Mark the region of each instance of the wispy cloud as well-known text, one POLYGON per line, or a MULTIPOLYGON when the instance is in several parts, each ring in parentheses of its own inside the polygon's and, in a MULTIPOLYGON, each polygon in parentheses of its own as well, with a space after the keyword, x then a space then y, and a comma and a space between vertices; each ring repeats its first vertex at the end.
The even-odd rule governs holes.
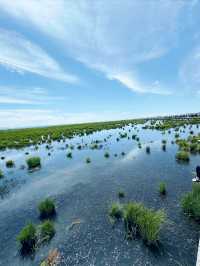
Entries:
POLYGON ((12 71, 16 71, 20 73, 28 72, 40 75, 46 77, 71 83, 77 82, 78 80, 76 76, 66 73, 54 59, 49 56, 46 52, 37 45, 29 41, 22 36, 13 32, 0 29, 0 65, 12 70, 12 71))
POLYGON ((172 93, 172 92, 166 89, 162 88, 159 81, 157 80, 155 81, 151 84, 146 85, 144 84, 140 84, 142 83, 138 81, 132 73, 119 73, 117 74, 113 74, 109 76, 110 79, 114 79, 118 81, 122 84, 124 85, 131 90, 140 93, 148 93, 164 95, 171 95, 172 93))
POLYGON ((22 88, 14 87, 10 87, 0 86, 0 103, 3 104, 15 104, 24 105, 22 104, 31 105, 41 105, 48 104, 52 102, 66 100, 66 97, 58 96, 53 96, 49 95, 49 93, 45 88, 35 87, 22 88))
POLYGON ((183 9, 186 5, 186 1, 174 1, 170 0, 152 1, 141 0, 139 1, 108 1, 104 0, 100 1, 69 1, 61 0, 53 1, 43 0, 39 1, 29 0, 0 0, 0 7, 6 12, 18 19, 28 22, 44 33, 56 39, 65 50, 68 55, 84 64, 88 67, 93 68, 104 73, 106 77, 118 80, 125 86, 132 89, 133 91, 165 94, 161 88, 157 89, 152 89, 152 84, 143 86, 143 82, 139 81, 140 85, 134 83, 135 78, 134 72, 138 65, 147 61, 159 58, 166 54, 176 43, 179 24, 179 17, 183 9), (132 73, 128 77, 123 73, 132 73))

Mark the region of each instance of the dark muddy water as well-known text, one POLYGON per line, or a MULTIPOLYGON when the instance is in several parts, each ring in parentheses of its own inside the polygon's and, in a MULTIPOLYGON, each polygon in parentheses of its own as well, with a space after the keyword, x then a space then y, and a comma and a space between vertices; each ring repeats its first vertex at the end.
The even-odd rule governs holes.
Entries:
MULTIPOLYGON (((200 155, 192 156, 189 164, 178 164, 175 159, 176 145, 171 144, 174 133, 162 135, 160 131, 143 130, 138 126, 139 132, 132 128, 126 126, 125 131, 131 139, 124 138, 117 142, 116 138, 121 129, 104 131, 83 137, 76 137, 63 143, 54 143, 49 157, 45 145, 36 150, 30 147, 22 150, 13 150, 3 151, 0 155, 15 161, 15 169, 6 169, 4 160, 0 160, 0 168, 5 172, 5 177, 0 180, 0 266, 22 266, 39 265, 42 259, 46 257, 50 249, 58 248, 63 258, 61 265, 82 265, 86 266, 93 265, 135 265, 139 266, 148 265, 170 266, 181 265, 195 265, 199 234, 199 225, 183 215, 180 205, 180 199, 183 194, 191 189, 192 172, 200 161, 200 155), (161 232, 159 249, 153 249, 145 246, 141 239, 126 241, 124 227, 122 222, 116 223, 113 228, 109 220, 108 210, 113 201, 119 201, 117 193, 122 189, 125 193, 125 198, 120 202, 127 202, 133 200, 142 202, 147 206, 155 209, 164 208, 168 217, 167 223, 161 232), (37 206, 39 202, 49 196, 55 199, 57 214, 55 221, 56 234, 50 243, 41 247, 31 257, 21 258, 15 238, 23 226, 30 221, 39 224, 37 206), (31 155, 40 155, 42 160, 42 168, 30 174, 26 169, 21 169, 21 165, 25 163, 26 158, 31 155), (161 181, 166 182, 168 194, 164 199, 158 195, 158 186, 161 181), (88 145, 95 140, 101 140, 102 148, 98 150, 91 150, 88 145), (67 150, 65 147, 66 143, 74 145, 73 156, 71 160, 66 157, 67 150), (141 138, 142 149, 137 148, 137 142, 130 137, 136 133, 141 138), (161 139, 168 140, 166 152, 161 150, 161 139), (76 149, 77 143, 89 144, 81 150, 76 149), (146 145, 151 146, 151 153, 147 155, 145 149, 146 145), (78 219, 80 223, 71 227, 70 225, 78 219), (88 156, 91 160, 90 164, 84 163, 88 156), (106 150, 110 155, 109 159, 104 157, 106 150), (125 156, 121 156, 121 152, 125 152, 125 156), (24 154, 28 151, 29 155, 24 154)), ((189 133, 189 127, 185 130, 189 133)))

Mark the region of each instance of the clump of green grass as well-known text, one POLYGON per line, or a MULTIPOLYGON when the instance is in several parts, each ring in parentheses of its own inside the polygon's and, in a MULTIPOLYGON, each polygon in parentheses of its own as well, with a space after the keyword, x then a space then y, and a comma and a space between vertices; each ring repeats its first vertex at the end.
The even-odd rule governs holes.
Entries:
POLYGON ((3 171, 0 169, 0 179, 4 177, 3 171))
POLYGON ((180 161, 189 162, 190 158, 189 153, 185 151, 179 151, 178 153, 177 151, 176 158, 179 162, 180 161))
POLYGON ((91 159, 89 157, 87 158, 86 159, 86 163, 91 163, 91 159))
POLYGON ((166 195, 166 184, 163 182, 162 181, 159 185, 159 191, 160 195, 166 195))
POLYGON ((47 220, 43 222, 39 227, 40 237, 42 242, 47 241, 48 241, 55 235, 55 231, 53 222, 49 221, 51 220, 47 220))
POLYGON ((167 141, 163 139, 162 142, 162 144, 166 144, 167 142, 167 141))
POLYGON ((40 217, 43 219, 46 218, 50 218, 55 215, 56 211, 54 201, 50 199, 45 199, 44 201, 40 202, 39 206, 38 207, 40 213, 40 217))
POLYGON ((155 245, 159 240, 159 234, 163 224, 165 222, 166 218, 164 211, 156 211, 156 212, 149 209, 145 209, 143 215, 139 216, 138 219, 138 223, 139 231, 143 239, 147 244, 148 245, 155 245))
POLYGON ((22 251, 25 253, 28 253, 34 250, 34 248, 36 241, 36 230, 35 226, 31 223, 30 223, 27 225, 22 229, 17 237, 17 241, 20 243, 22 251))
POLYGON ((124 198, 125 197, 125 193, 123 191, 119 191, 118 194, 119 199, 120 198, 124 198))
POLYGON ((72 152, 68 152, 66 156, 68 157, 66 158, 72 158, 72 152))
POLYGON ((109 212, 109 216, 112 218, 119 219, 123 217, 123 210, 122 205, 121 205, 118 203, 113 203, 109 212))
POLYGON ((181 205, 184 212, 185 213, 190 216, 194 218, 196 220, 200 220, 200 184, 193 184, 192 189, 192 191, 185 194, 182 199, 181 201, 181 205))
POLYGON ((157 243, 159 239, 159 234, 162 227, 166 219, 166 215, 165 215, 164 211, 154 211, 150 209, 145 208, 143 204, 133 202, 126 205, 124 211, 124 218, 126 227, 129 233, 134 234, 140 233, 138 234, 142 236, 142 237, 145 242, 149 245, 153 245, 157 243))
POLYGON ((104 156, 105 158, 109 158, 110 156, 108 152, 105 152, 104 156))
POLYGON ((28 166, 28 169, 33 169, 37 167, 41 167, 41 161, 40 157, 31 157, 27 159, 26 162, 28 166))
POLYGON ((6 166, 7 168, 11 168, 15 166, 13 165, 15 165, 13 160, 9 160, 7 161, 6 162, 6 166))
POLYGON ((146 153, 149 154, 150 154, 150 146, 147 146, 146 149, 146 153))

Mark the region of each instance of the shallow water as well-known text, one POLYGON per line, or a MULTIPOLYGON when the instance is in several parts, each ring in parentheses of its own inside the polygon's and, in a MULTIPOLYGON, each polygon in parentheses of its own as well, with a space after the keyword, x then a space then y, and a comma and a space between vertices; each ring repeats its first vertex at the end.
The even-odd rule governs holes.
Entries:
MULTIPOLYGON (((22 266, 39 265, 40 261, 47 256, 49 249, 58 248, 62 255, 63 259, 62 265, 154 265, 195 265, 199 233, 199 225, 183 215, 180 205, 180 199, 183 194, 191 189, 192 172, 199 161, 199 155, 191 156, 190 164, 178 164, 175 159, 176 145, 171 144, 174 133, 162 135, 160 131, 150 130, 144 130, 138 125, 139 132, 128 126, 124 129, 129 135, 130 139, 125 138, 117 142, 116 138, 123 129, 117 129, 99 132, 88 136, 78 137, 68 140, 64 143, 54 143, 51 157, 43 144, 37 151, 30 147, 22 150, 11 150, 0 153, 8 159, 14 159, 16 166, 12 169, 6 169, 4 160, 0 160, 0 168, 5 172, 5 178, 0 180, 0 187, 6 186, 6 191, 1 193, 0 206, 0 265, 13 266, 22 266), (143 244, 142 239, 135 239, 131 241, 126 241, 123 223, 119 222, 113 227, 109 221, 108 210, 112 202, 119 201, 117 193, 122 189, 125 193, 125 198, 121 202, 135 200, 155 209, 164 208, 167 214, 168 220, 166 225, 161 232, 159 249, 153 250, 143 244), (35 256, 23 258, 19 255, 16 237, 23 226, 29 221, 39 224, 37 208, 38 203, 49 195, 55 199, 57 210, 57 216, 55 220, 56 234, 49 244, 41 247, 36 251, 35 256), (26 169, 22 170, 20 167, 30 155, 39 155, 42 159, 42 168, 30 174, 26 169), (76 149, 76 143, 89 143, 96 139, 101 140, 103 148, 96 150, 91 150, 88 146, 81 150, 76 149), (167 183, 167 197, 161 198, 158 194, 158 185, 163 180, 167 183), (65 158, 67 151, 64 147, 66 143, 75 145, 72 159, 65 158), (143 145, 142 149, 138 149, 136 141, 131 138, 135 132, 139 136, 143 145), (168 139, 166 152, 161 150, 161 139, 168 139), (71 223, 79 218, 81 222, 70 229, 71 223), (151 154, 146 154, 145 145, 151 146, 151 154), (91 164, 84 163, 87 157, 91 158, 91 164), (108 150, 110 158, 104 158, 104 154, 108 150), (122 151, 126 153, 125 157, 121 155, 122 151), (30 154, 25 156, 28 150, 30 154), (117 153, 117 158, 113 155, 117 153)), ((189 131, 188 127, 185 134, 181 133, 185 137, 189 131)))

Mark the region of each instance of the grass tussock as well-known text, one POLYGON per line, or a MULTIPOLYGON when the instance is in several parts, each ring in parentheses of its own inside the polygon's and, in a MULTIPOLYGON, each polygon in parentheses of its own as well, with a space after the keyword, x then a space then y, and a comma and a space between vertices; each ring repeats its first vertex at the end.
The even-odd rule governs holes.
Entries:
POLYGON ((181 201, 181 205, 184 212, 185 213, 191 217, 192 217, 196 220, 200 220, 200 184, 193 184, 192 189, 192 191, 185 194, 182 199, 181 201))
POLYGON ((140 235, 147 245, 154 245, 158 243, 159 239, 159 234, 162 227, 166 220, 166 216, 165 212, 161 210, 159 211, 155 211, 147 208, 142 204, 132 202, 134 203, 130 203, 125 206, 124 214, 124 218, 126 226, 128 232, 134 234, 138 233, 140 235))
POLYGON ((105 158, 109 158, 110 156, 108 152, 105 152, 104 156, 105 158))
POLYGON ((166 195, 166 191, 167 193, 166 188, 166 184, 163 182, 162 181, 159 185, 159 191, 160 195, 166 195))
POLYGON ((53 200, 49 199, 45 199, 44 201, 40 202, 39 206, 38 207, 40 213, 40 217, 43 219, 49 218, 53 217, 56 213, 55 205, 53 200))
POLYGON ((123 217, 123 208, 121 204, 117 203, 113 203, 110 209, 109 214, 110 217, 115 219, 119 219, 123 217))
POLYGON ((48 241, 55 235, 55 231, 53 222, 49 221, 51 220, 47 220, 43 222, 39 227, 39 233, 41 242, 48 241))
POLYGON ((21 251, 22 249, 23 253, 29 253, 34 250, 34 248, 36 241, 36 227, 31 223, 30 223, 27 225, 22 229, 17 237, 17 241, 19 242, 21 246, 21 251))
POLYGON ((33 169, 39 167, 41 167, 41 161, 40 157, 31 157, 27 159, 26 162, 28 166, 28 169, 33 169))
POLYGON ((7 161, 6 162, 6 167, 9 168, 13 168, 15 165, 13 160, 9 160, 7 161))
POLYGON ((146 153, 149 154, 150 154, 150 146, 147 146, 146 149, 146 153))
POLYGON ((189 162, 190 158, 189 153, 186 151, 180 151, 178 152, 177 152, 176 156, 176 160, 179 161, 189 162))
POLYGON ((3 171, 0 169, 0 179, 4 177, 3 171))
POLYGON ((124 198, 125 197, 125 193, 123 191, 119 191, 118 194, 119 199, 120 198, 124 198))
POLYGON ((91 163, 91 159, 89 157, 87 158, 86 159, 86 163, 91 163))

